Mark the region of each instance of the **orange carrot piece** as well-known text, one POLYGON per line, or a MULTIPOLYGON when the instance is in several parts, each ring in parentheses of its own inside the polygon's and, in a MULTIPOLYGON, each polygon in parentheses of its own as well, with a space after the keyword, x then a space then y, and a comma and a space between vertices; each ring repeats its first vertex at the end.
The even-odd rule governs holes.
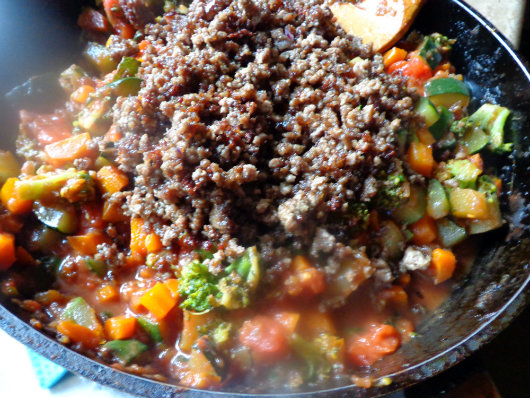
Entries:
POLYGON ((91 141, 91 137, 89 133, 82 133, 45 146, 44 149, 48 162, 55 167, 60 167, 68 163, 73 162, 76 158, 80 158, 93 156, 95 152, 88 148, 91 141))
POLYGON ((384 61, 385 68, 387 68, 392 64, 396 62, 405 60, 407 56, 407 51, 403 49, 397 47, 393 47, 385 53, 383 57, 384 61))
POLYGON ((15 239, 13 234, 1 232, 0 235, 0 270, 5 271, 13 265, 16 260, 15 249, 15 239))
POLYGON ((102 192, 112 194, 120 191, 128 185, 129 181, 128 177, 121 171, 115 166, 109 165, 101 168, 97 173, 97 178, 98 184, 102 192))
POLYGON ((114 125, 112 125, 105 135, 105 138, 107 141, 116 142, 122 138, 123 138, 122 134, 118 131, 114 125))
POLYGON ((430 132, 427 128, 423 128, 419 130, 418 130, 416 134, 420 142, 425 145, 429 146, 435 143, 436 141, 430 132))
POLYGON ((179 283, 177 279, 169 279, 165 281, 164 280, 164 284, 168 289, 173 297, 173 298, 178 299, 179 297, 179 283))
POLYGON ((136 326, 136 318, 123 315, 107 319, 104 326, 105 331, 106 335, 109 339, 116 340, 127 339, 133 336, 136 326))
POLYGON ((111 285, 105 285, 97 290, 97 297, 99 302, 102 303, 107 303, 115 301, 119 298, 119 293, 115 286, 111 285))
POLYGON ((95 348, 101 342, 100 338, 96 332, 84 326, 79 325, 71 321, 66 320, 58 323, 57 327, 57 331, 64 335, 68 337, 73 341, 77 343, 82 343, 85 347, 90 348, 95 348))
POLYGON ((147 249, 145 245, 145 239, 147 234, 144 229, 144 219, 137 217, 131 220, 131 226, 130 224, 131 229, 130 248, 132 255, 137 254, 143 256, 147 255, 147 249))
POLYGON ((15 250, 15 254, 16 260, 19 264, 26 265, 36 265, 36 262, 32 255, 24 248, 21 246, 17 246, 15 250))
POLYGON ((412 240, 415 244, 420 245, 425 245, 430 243, 434 241, 437 237, 437 228, 435 223, 433 219, 427 215, 422 218, 414 223, 410 225, 409 229, 413 234, 412 240))
POLYGON ((432 148, 420 142, 411 142, 407 155, 407 160, 413 170, 422 175, 426 177, 430 177, 435 163, 433 157, 432 148))
POLYGON ((475 154, 468 157, 469 161, 476 166, 482 173, 484 166, 483 161, 480 154, 478 153, 475 154))
POLYGON ((172 293, 164 283, 158 283, 149 290, 142 296, 139 303, 147 309, 159 320, 163 319, 169 312, 177 303, 177 299, 173 297, 172 293))
POLYGON ((148 253, 155 253, 161 250, 163 247, 160 237, 155 233, 151 233, 146 236, 145 241, 145 246, 148 253))
POLYGON ((294 333, 300 318, 300 314, 292 312, 281 312, 274 315, 274 318, 281 324, 282 324, 288 335, 292 335, 294 333))
POLYGON ((114 201, 108 200, 104 202, 102 214, 102 220, 109 222, 122 222, 127 220, 127 218, 124 214, 122 209, 121 204, 114 201))
POLYGON ((456 266, 456 258, 451 250, 438 248, 433 250, 432 257, 432 262, 429 268, 430 272, 434 275, 435 284, 441 283, 451 278, 455 270, 456 266))
POLYGON ((84 235, 68 236, 67 239, 71 246, 77 253, 88 256, 93 255, 97 253, 97 246, 108 241, 105 235, 101 232, 90 232, 84 235))
POLYGON ((389 304, 397 306, 403 306, 407 304, 408 300, 408 296, 406 292, 401 285, 394 285, 390 287, 383 290, 379 293, 379 298, 387 305, 389 304))
POLYGON ((0 193, 1 201, 4 206, 8 210, 13 214, 24 214, 32 211, 33 202, 30 200, 21 199, 20 195, 17 189, 17 184, 20 180, 16 178, 8 178, 2 187, 0 193))
POLYGON ((85 104, 90 94, 95 91, 95 88, 89 85, 82 85, 71 94, 70 98, 71 100, 80 104, 85 104))

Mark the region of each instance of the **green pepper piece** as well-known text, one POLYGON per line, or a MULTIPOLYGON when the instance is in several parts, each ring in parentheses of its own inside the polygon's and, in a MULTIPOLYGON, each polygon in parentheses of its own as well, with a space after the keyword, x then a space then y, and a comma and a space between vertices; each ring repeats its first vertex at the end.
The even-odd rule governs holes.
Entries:
POLYGON ((103 74, 109 73, 117 68, 117 64, 116 60, 112 56, 110 50, 103 45, 93 42, 89 42, 83 54, 86 59, 103 74))
POLYGON ((137 74, 139 67, 141 63, 137 59, 130 57, 123 57, 119 64, 115 75, 113 81, 117 81, 126 77, 133 77, 137 74))
POLYGON ((77 230, 78 223, 77 216, 74 206, 64 203, 59 203, 49 206, 45 206, 38 202, 34 202, 34 212, 36 216, 43 224, 64 234, 74 234, 77 230))
POLYGON ((69 301, 63 311, 61 315, 61 320, 69 320, 74 322, 79 325, 84 326, 92 330, 96 329, 101 326, 97 318, 95 310, 81 297, 77 297, 69 301))
POLYGON ((433 136, 437 141, 440 140, 449 129, 452 124, 454 120, 453 114, 446 107, 440 106, 438 110, 439 111, 440 117, 436 123, 429 127, 429 130, 433 136))
POLYGON ((107 84, 107 86, 111 88, 113 92, 116 96, 129 96, 136 95, 140 89, 143 79, 135 77, 127 77, 107 84))
POLYGON ((99 277, 104 277, 107 272, 107 265, 104 261, 93 259, 95 258, 85 258, 85 262, 88 268, 99 277))
POLYGON ((148 350, 148 346, 144 344, 137 340, 110 340, 102 346, 113 351, 118 360, 124 365, 128 364, 134 359, 142 353, 148 350))
POLYGON ((155 323, 153 322, 149 319, 143 316, 138 316, 137 319, 138 323, 151 338, 154 341, 158 343, 163 341, 163 339, 160 332, 159 326, 155 323))

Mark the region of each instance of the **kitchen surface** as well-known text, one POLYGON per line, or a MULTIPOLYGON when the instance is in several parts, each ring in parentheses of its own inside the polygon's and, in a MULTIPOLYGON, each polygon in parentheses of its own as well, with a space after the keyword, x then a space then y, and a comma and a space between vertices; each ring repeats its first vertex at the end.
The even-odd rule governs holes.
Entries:
MULTIPOLYGON (((483 348, 474 355, 448 371, 428 381, 400 392, 391 395, 392 398, 403 397, 413 398, 428 397, 530 397, 530 341, 529 337, 530 323, 530 312, 528 307, 515 321, 490 344, 483 348)), ((75 375, 68 374, 52 388, 44 388, 39 385, 39 377, 36 373, 27 350, 24 346, 0 330, 0 348, 2 355, 0 362, 0 395, 4 397, 27 396, 38 398, 85 398, 129 397, 129 395, 104 387, 75 375)), ((530 59, 530 10, 525 10, 525 0, 469 0, 467 2, 488 18, 515 46, 520 48, 526 59, 530 59)), ((40 369, 44 372, 60 372, 59 368, 40 369)), ((57 378, 63 375, 58 373, 57 378)))

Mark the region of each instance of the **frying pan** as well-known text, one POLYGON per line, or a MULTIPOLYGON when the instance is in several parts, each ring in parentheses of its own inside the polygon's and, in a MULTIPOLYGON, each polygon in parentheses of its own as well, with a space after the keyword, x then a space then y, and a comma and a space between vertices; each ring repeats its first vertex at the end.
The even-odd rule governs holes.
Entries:
MULTIPOLYGON (((476 259, 466 275, 461 275, 458 286, 447 301, 424 321, 417 330, 418 336, 401 348, 397 355, 386 357, 378 363, 374 374, 376 378, 391 377, 391 385, 364 389, 348 385, 280 395, 288 397, 375 397, 430 378, 457 363, 489 341, 504 328, 528 302, 530 278, 530 145, 530 74, 526 62, 521 59, 497 30, 472 8, 458 0, 429 0, 412 27, 425 33, 438 32, 457 39, 451 59, 459 72, 463 74, 473 93, 472 111, 483 101, 499 103, 513 110, 512 130, 509 139, 515 143, 515 149, 509 157, 492 155, 487 161, 496 165, 496 171, 504 180, 502 203, 507 222, 504 227, 487 235, 480 245, 476 259)), ((43 2, 11 2, 12 11, 21 19, 9 26, 11 37, 9 49, 1 48, 2 92, 31 76, 51 70, 61 71, 77 58, 81 47, 75 25, 76 16, 84 2, 46 2, 46 13, 42 9, 43 2), (17 37, 29 31, 29 36, 17 37)), ((37 352, 70 370, 97 382, 135 395, 163 397, 232 397, 257 396, 244 391, 208 392, 184 388, 121 372, 74 352, 28 325, 14 306, 4 298, 0 297, 0 327, 12 336, 37 352)), ((16 131, 16 111, 1 103, 3 147, 12 145, 16 131)), ((268 392, 260 396, 275 397, 279 395, 268 392)), ((44 97, 39 103, 52 106, 44 97)))

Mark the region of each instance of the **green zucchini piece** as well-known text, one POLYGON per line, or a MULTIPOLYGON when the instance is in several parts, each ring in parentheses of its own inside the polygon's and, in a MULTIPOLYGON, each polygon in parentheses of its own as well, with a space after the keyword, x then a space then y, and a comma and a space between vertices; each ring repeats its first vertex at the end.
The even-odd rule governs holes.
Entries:
POLYGON ((93 42, 89 42, 86 48, 83 53, 85 59, 101 73, 104 74, 109 73, 114 70, 115 70, 118 64, 115 59, 114 59, 110 50, 103 45, 93 42))
POLYGON ((6 151, 0 150, 0 186, 9 178, 18 176, 20 172, 20 166, 14 155, 10 151, 6 151))
POLYGON ((128 77, 133 77, 137 74, 139 67, 141 63, 137 59, 130 57, 123 57, 119 64, 115 75, 113 81, 116 81, 128 77))
POLYGON ((381 228, 379 229, 377 239, 382 248, 381 257, 392 260, 397 258, 402 253, 405 243, 405 238, 401 230, 393 221, 387 220, 382 222, 381 228))
POLYGON ((393 217, 399 222, 405 224, 411 224, 417 221, 422 218, 425 214, 426 206, 426 192, 425 188, 417 186, 410 186, 410 196, 408 201, 393 211, 393 217))
POLYGON ((64 90, 69 93, 72 93, 82 85, 82 79, 88 76, 84 69, 77 65, 73 64, 60 74, 59 79, 59 83, 64 90))
POLYGON ((458 181, 466 187, 474 184, 479 176, 482 172, 477 166, 466 159, 459 160, 449 160, 447 164, 448 169, 455 177, 458 181))
POLYGON ((430 36, 426 36, 420 48, 419 55, 427 62, 431 69, 435 69, 439 65, 442 60, 442 56, 439 51, 439 46, 430 36))
POLYGON ((66 171, 66 172, 40 179, 22 180, 16 185, 21 199, 28 200, 39 200, 49 195, 51 192, 59 190, 68 180, 79 175, 80 173, 76 171, 66 171))
POLYGON ((418 102, 416 106, 416 112, 420 115, 424 117, 426 122, 426 126, 429 127, 435 124, 440 118, 439 114, 435 107, 429 99, 425 97, 421 97, 418 102))
POLYGON ((107 86, 111 88, 113 92, 116 96, 129 96, 136 95, 140 89, 143 79, 135 77, 128 77, 109 83, 107 86))
POLYGON ((509 109, 501 106, 487 103, 482 105, 480 108, 469 117, 470 121, 478 124, 490 137, 490 148, 493 150, 498 150, 502 151, 511 149, 511 144, 504 144, 504 128, 508 117, 511 113, 509 109))
POLYGON ((484 132, 484 130, 480 127, 476 126, 476 127, 469 129, 465 134, 462 140, 463 145, 467 148, 469 154, 473 154, 480 151, 482 149, 490 142, 490 136, 484 132))
POLYGON ((74 322, 79 325, 84 326, 92 330, 99 328, 101 326, 97 318, 95 310, 81 297, 78 297, 73 299, 68 302, 60 316, 61 320, 69 320, 74 322))
POLYGON ((144 352, 148 350, 148 346, 144 344, 137 340, 111 340, 104 344, 103 347, 113 351, 117 359, 124 365, 128 364, 137 357, 144 352))
POLYGON ((436 222, 438 231, 438 236, 441 243, 443 247, 451 247, 461 242, 466 239, 467 234, 465 228, 461 227, 452 221, 447 218, 443 218, 436 222))
POLYGON ((78 119, 75 123, 83 129, 89 132, 94 136, 102 136, 108 129, 108 113, 110 110, 112 105, 109 97, 98 98, 93 101, 86 107, 84 107, 78 115, 78 119))
POLYGON ((503 221, 498 200, 487 201, 488 212, 489 214, 487 218, 483 219, 472 219, 468 221, 468 228, 470 234, 478 234, 487 232, 498 228, 503 225, 503 221))
POLYGON ((460 102, 462 106, 467 106, 469 102, 470 92, 466 84, 463 82, 454 78, 447 77, 449 78, 441 78, 428 81, 425 85, 425 92, 433 104, 437 106, 443 106, 449 109, 456 103, 460 102))
POLYGON ((107 265, 104 261, 93 259, 95 258, 85 258, 85 263, 90 270, 91 271, 98 276, 101 277, 105 276, 107 272, 107 265))
POLYGON ((149 319, 143 316, 139 316, 138 315, 137 320, 139 324, 146 333, 150 336, 152 340, 158 343, 163 341, 160 331, 159 326, 155 323, 153 322, 149 319))
POLYGON ((434 179, 429 182, 428 190, 427 203, 427 214, 435 219, 440 219, 446 216, 450 213, 450 205, 444 187, 438 180, 434 179))
POLYGON ((437 122, 428 128, 430 132, 437 141, 440 140, 449 129, 452 124, 454 120, 454 116, 446 107, 440 106, 438 110, 440 116, 437 122))
POLYGON ((44 206, 39 202, 35 202, 33 211, 36 216, 43 224, 64 234, 73 234, 77 231, 78 221, 75 209, 73 205, 65 203, 59 203, 49 206, 44 206))

